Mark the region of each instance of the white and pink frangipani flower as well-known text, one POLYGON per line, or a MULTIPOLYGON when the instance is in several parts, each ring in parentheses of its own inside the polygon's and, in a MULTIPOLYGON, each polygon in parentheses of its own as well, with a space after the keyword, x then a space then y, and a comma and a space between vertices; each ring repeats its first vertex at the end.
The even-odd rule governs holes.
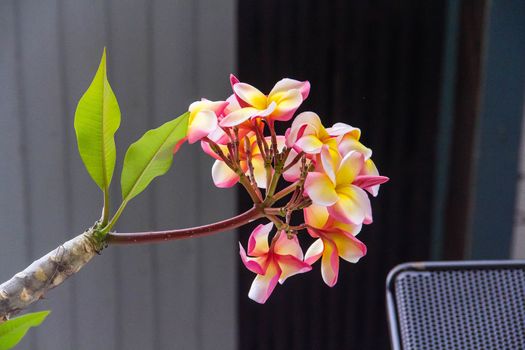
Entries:
MULTIPOLYGON (((349 132, 345 132, 340 136, 338 138, 338 150, 342 156, 343 156, 353 151, 363 154, 365 161, 360 173, 355 179, 354 184, 366 190, 375 197, 378 195, 380 184, 374 184, 375 180, 379 175, 379 171, 371 158, 372 154, 372 150, 363 145, 359 140, 360 136, 360 132, 351 131, 349 132), (367 182, 371 180, 371 184, 367 182)), ((342 131, 341 123, 335 123, 332 129, 336 128, 342 131)))
POLYGON ((344 123, 335 123, 331 128, 325 128, 317 114, 313 112, 303 112, 296 117, 292 124, 291 128, 287 130, 286 134, 288 147, 293 147, 308 154, 319 154, 325 145, 335 150, 339 149, 343 156, 351 150, 357 151, 364 154, 366 160, 371 157, 371 150, 360 143, 359 140, 361 133, 360 129, 356 128, 344 123))
POLYGON ((332 138, 323 125, 318 115, 313 112, 302 112, 294 120, 290 129, 287 130, 286 135, 286 143, 288 147, 293 148, 298 151, 302 151, 308 154, 319 154, 324 145, 334 148, 337 148, 337 143, 335 138, 332 138))
MULTIPOLYGON (((337 153, 325 146, 321 153, 321 166, 318 165, 316 171, 309 173, 305 181, 305 193, 309 196, 313 203, 327 207, 330 214, 340 221, 357 225, 364 223, 368 224, 372 222, 372 216, 370 202, 368 197, 361 187, 355 184, 354 182, 364 166, 364 157, 361 153, 353 151, 346 154, 343 158, 337 153)), ((365 186, 368 187, 387 182, 388 178, 381 176, 367 176, 365 186)))
POLYGON ((361 230, 361 225, 354 225, 338 222, 329 216, 328 210, 325 207, 314 204, 304 209, 305 221, 308 226, 308 231, 312 237, 318 238, 309 248, 305 255, 305 262, 311 265, 322 257, 321 264, 321 272, 324 282, 331 287, 337 283, 339 267, 339 257, 351 263, 356 263, 365 255, 367 250, 365 245, 354 236, 361 230))
POLYGON ((209 135, 217 129, 218 125, 218 117, 221 115, 228 104, 226 101, 211 101, 204 99, 194 102, 189 106, 190 118, 189 116, 187 137, 190 144, 194 143, 209 135))
POLYGON ((239 244, 241 259, 246 267, 257 275, 253 282, 248 295, 253 300, 261 304, 265 303, 273 291, 278 282, 282 284, 287 278, 297 274, 306 272, 311 270, 311 266, 303 261, 303 253, 296 236, 289 240, 284 232, 277 232, 277 238, 272 241, 271 245, 268 244, 268 237, 273 227, 273 223, 267 223, 269 224, 257 226, 250 236, 248 243, 248 251, 246 252, 241 244, 239 244))
POLYGON ((293 122, 291 127, 286 134, 288 147, 294 147, 297 151, 302 151, 308 154, 319 154, 325 145, 331 148, 336 149, 343 138, 348 137, 359 141, 360 134, 360 130, 344 123, 336 123, 330 128, 325 128, 322 124, 321 120, 317 114, 313 112, 303 112, 296 117, 293 122))
POLYGON ((279 80, 267 96, 256 88, 248 84, 240 82, 233 74, 230 79, 234 93, 238 101, 241 108, 230 113, 220 122, 221 126, 226 127, 230 127, 238 125, 249 119, 257 117, 263 117, 270 121, 278 120, 283 121, 287 121, 291 119, 294 113, 308 96, 310 88, 309 82, 305 81, 303 82, 287 78, 279 80))

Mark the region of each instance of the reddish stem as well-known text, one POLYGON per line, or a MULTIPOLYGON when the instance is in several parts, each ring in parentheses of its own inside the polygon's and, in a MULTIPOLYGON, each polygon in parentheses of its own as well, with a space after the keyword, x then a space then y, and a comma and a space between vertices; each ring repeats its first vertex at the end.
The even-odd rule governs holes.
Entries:
POLYGON ((232 218, 211 224, 202 226, 173 230, 163 231, 143 232, 125 233, 111 232, 107 234, 107 244, 135 244, 161 242, 172 240, 176 240, 193 237, 209 235, 237 228, 264 216, 264 214, 259 207, 254 206, 253 208, 239 215, 232 218))
POLYGON ((271 204, 272 204, 281 199, 287 195, 291 193, 298 187, 299 183, 298 180, 287 187, 273 195, 272 197, 271 204))
POLYGON ((279 160, 277 158, 279 154, 278 150, 276 133, 275 130, 274 125, 274 121, 269 119, 268 124, 271 135, 272 147, 274 158, 274 166, 278 165, 275 163, 279 160))
POLYGON ((257 122, 254 118, 253 123, 257 142, 261 153, 266 163, 270 157, 269 153, 269 149, 262 131, 261 130, 257 124, 257 122))
POLYGON ((285 168, 284 166, 283 173, 285 172, 295 165, 301 159, 304 154, 305 153, 301 151, 285 168))

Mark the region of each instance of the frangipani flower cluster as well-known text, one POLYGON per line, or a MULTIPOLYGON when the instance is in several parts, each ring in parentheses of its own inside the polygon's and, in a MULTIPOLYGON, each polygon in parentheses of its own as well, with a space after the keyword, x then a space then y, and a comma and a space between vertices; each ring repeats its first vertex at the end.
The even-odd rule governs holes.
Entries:
POLYGON ((338 276, 339 258, 354 264, 366 254, 366 245, 356 238, 363 225, 373 223, 369 194, 376 197, 381 184, 389 179, 380 175, 371 157, 373 152, 360 142, 360 129, 339 122, 327 128, 315 112, 295 113, 310 93, 310 82, 283 78, 266 94, 231 75, 230 80, 233 94, 223 101, 211 101, 204 99, 191 104, 187 138, 189 143, 201 142, 202 150, 215 159, 211 175, 216 186, 224 188, 240 183, 246 189, 261 217, 268 219, 268 223, 258 225, 249 237, 247 251, 240 243, 240 256, 245 266, 256 275, 248 296, 259 303, 265 303, 278 283, 283 283, 288 277, 310 271, 315 261, 321 260, 321 275, 326 285, 335 286, 338 276), (299 235, 307 232, 315 240, 304 254, 299 241, 299 235), (275 122, 286 122, 291 120, 291 124, 284 135, 276 135, 275 122), (293 213, 302 210, 304 219, 300 225, 291 225, 293 213), (289 198, 286 204, 280 205, 284 198, 289 198), (284 181, 288 184, 278 191, 284 181))

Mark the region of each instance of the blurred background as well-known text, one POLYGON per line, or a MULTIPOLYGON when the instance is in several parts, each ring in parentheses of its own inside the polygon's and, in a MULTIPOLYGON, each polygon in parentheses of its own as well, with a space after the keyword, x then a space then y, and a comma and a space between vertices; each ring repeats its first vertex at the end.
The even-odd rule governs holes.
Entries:
MULTIPOLYGON (((326 124, 345 122, 362 129, 364 143, 372 149, 380 172, 391 179, 372 202, 375 224, 365 227, 359 237, 368 245, 368 254, 356 265, 342 263, 338 285, 331 289, 322 282, 318 265, 313 272, 294 277, 278 288, 263 307, 246 297, 254 276, 240 264, 237 241, 246 242, 251 228, 221 235, 157 245, 110 247, 78 274, 33 308, 53 310, 51 317, 21 343, 20 349, 389 349, 384 300, 385 276, 394 265, 405 261, 525 258, 525 143, 521 139, 525 89, 525 2, 518 0, 399 0, 395 1, 233 0, 109 0, 3 0, 0 4, 0 260, 0 280, 5 280, 68 238, 79 234, 99 217, 102 196, 85 171, 77 153, 73 122, 76 104, 94 76, 104 45, 108 48, 109 79, 121 106, 122 123, 117 135, 117 166, 113 182, 114 206, 118 205, 121 160, 128 145, 148 130, 184 112, 191 102, 200 98, 223 99, 230 94, 228 74, 234 71, 241 79, 267 92, 283 76, 312 82, 312 90, 301 110, 315 110, 326 124)), ((163 229, 202 224, 226 218, 251 206, 244 193, 214 188, 210 176, 211 160, 196 147, 185 146, 175 159, 173 168, 130 204, 118 225, 117 231, 163 229)))

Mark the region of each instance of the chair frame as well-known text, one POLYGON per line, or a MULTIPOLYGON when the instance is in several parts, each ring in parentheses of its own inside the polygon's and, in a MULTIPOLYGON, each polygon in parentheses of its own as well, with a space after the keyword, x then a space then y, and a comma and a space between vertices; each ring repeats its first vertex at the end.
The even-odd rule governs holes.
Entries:
POLYGON ((525 267, 525 260, 481 260, 477 261, 451 261, 421 262, 413 262, 403 263, 394 267, 389 273, 386 280, 386 296, 387 318, 392 350, 403 350, 401 336, 399 332, 399 322, 395 294, 395 283, 398 276, 403 273, 412 272, 420 273, 456 269, 467 270, 474 269, 478 269, 508 268, 525 267))

